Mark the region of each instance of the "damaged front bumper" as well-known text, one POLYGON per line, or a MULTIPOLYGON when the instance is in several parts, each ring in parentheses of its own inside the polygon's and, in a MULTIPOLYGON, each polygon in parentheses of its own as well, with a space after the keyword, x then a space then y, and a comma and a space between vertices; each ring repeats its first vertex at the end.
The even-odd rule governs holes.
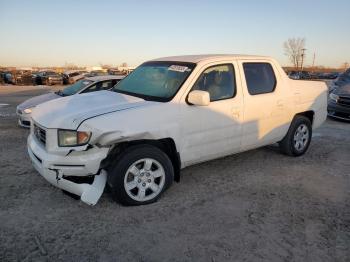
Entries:
POLYGON ((47 152, 44 146, 31 134, 28 138, 28 153, 35 169, 50 183, 55 186, 76 195, 80 196, 82 201, 90 205, 95 205, 103 193, 107 178, 106 170, 100 169, 100 163, 108 154, 108 148, 94 148, 84 151, 78 151, 71 152, 66 155, 60 155, 47 152), (90 181, 83 182, 85 180, 90 180, 85 178, 91 178, 90 181))

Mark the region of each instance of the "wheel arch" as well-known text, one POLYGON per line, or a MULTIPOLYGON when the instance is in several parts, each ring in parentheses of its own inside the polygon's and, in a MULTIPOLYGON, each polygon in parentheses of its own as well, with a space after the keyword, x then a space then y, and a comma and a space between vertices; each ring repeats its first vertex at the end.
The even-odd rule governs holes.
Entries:
POLYGON ((180 179, 181 161, 179 152, 177 150, 175 142, 172 138, 164 138, 159 140, 145 139, 135 140, 122 142, 114 145, 106 158, 101 162, 101 168, 108 168, 112 162, 117 160, 119 155, 123 153, 124 150, 131 146, 138 145, 151 145, 156 147, 163 151, 168 156, 172 163, 174 170, 174 180, 179 183, 180 179))
POLYGON ((313 110, 307 110, 309 111, 305 111, 297 113, 296 113, 289 123, 288 124, 288 128, 283 138, 286 136, 288 132, 291 127, 294 120, 299 116, 303 116, 309 119, 311 123, 311 126, 313 126, 314 119, 315 113, 313 110))
POLYGON ((296 114, 294 117, 294 118, 298 116, 303 116, 309 119, 311 123, 311 125, 313 124, 315 113, 313 110, 309 110, 307 111, 301 112, 296 114))

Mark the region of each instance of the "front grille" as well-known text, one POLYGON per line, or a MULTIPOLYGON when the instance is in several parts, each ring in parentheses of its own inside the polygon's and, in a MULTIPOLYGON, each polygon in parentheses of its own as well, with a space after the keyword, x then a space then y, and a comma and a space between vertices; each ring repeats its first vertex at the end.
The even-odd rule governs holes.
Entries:
POLYGON ((44 129, 40 127, 35 124, 34 125, 33 131, 35 136, 39 141, 45 145, 46 145, 46 130, 44 130, 44 129))
POLYGON ((345 106, 350 107, 350 97, 340 96, 337 101, 338 104, 345 106))

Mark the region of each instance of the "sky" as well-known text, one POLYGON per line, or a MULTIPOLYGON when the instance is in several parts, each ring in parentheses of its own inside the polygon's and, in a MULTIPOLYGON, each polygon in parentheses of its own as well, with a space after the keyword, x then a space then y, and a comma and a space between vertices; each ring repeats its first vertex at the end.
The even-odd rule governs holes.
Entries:
POLYGON ((285 66, 291 65, 283 51, 283 42, 290 38, 303 36, 306 40, 306 65, 311 65, 315 52, 315 65, 339 67, 346 62, 350 62, 350 37, 349 30, 350 0, 317 1, 311 0, 211 0, 122 0, 84 0, 0 0, 0 66, 62 66, 69 62, 81 66, 93 66, 102 64, 119 65, 124 62, 131 66, 136 66, 147 60, 159 57, 176 55, 217 53, 224 54, 251 54, 272 56, 285 66))

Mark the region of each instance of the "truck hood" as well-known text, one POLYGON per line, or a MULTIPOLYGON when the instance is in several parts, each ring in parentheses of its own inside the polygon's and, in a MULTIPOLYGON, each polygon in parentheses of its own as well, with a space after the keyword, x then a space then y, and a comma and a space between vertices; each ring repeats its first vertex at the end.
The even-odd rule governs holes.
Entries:
POLYGON ((43 103, 54 99, 60 98, 62 97, 58 95, 55 93, 47 93, 49 94, 45 94, 34 97, 29 99, 18 105, 18 109, 22 110, 23 111, 24 109, 31 108, 43 103))
POLYGON ((84 120, 109 113, 125 110, 146 105, 147 104, 152 103, 136 97, 109 91, 100 91, 83 94, 79 94, 57 99, 41 104, 34 109, 32 113, 32 120, 45 128, 52 128, 69 129, 73 130, 77 129, 84 120))

